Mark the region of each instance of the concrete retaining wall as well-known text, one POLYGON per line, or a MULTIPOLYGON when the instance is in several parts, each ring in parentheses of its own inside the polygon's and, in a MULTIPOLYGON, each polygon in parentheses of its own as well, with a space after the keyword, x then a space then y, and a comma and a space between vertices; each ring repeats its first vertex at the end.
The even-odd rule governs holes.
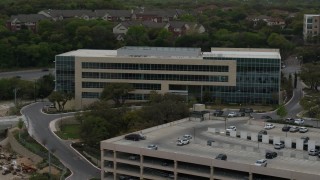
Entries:
POLYGON ((25 157, 26 157, 30 158, 33 162, 38 163, 42 161, 44 159, 30 151, 20 144, 15 138, 13 134, 13 131, 18 130, 18 128, 13 128, 8 131, 8 140, 10 144, 12 149, 19 154, 25 157))

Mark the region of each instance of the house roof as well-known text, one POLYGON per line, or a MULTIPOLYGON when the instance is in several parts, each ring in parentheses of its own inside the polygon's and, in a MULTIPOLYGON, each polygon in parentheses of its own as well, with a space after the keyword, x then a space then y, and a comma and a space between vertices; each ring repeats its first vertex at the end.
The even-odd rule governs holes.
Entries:
POLYGON ((104 14, 109 14, 110 16, 117 17, 131 17, 132 13, 131 14, 131 10, 97 10, 97 12, 99 11, 103 11, 107 12, 104 14))
POLYGON ((187 23, 188 25, 188 22, 178 21, 171 21, 167 23, 171 25, 169 26, 172 26, 174 28, 180 28, 186 25, 187 23))
POLYGON ((90 17, 96 17, 96 15, 95 11, 87 10, 54 10, 48 9, 50 10, 45 10, 41 11, 51 16, 52 17, 57 17, 61 16, 67 18, 78 17, 82 17, 80 16, 86 15, 90 17))
POLYGON ((39 14, 20 14, 16 15, 12 15, 9 21, 14 22, 12 21, 17 21, 17 20, 21 22, 37 22, 44 19, 47 19, 47 17, 43 15, 39 14))

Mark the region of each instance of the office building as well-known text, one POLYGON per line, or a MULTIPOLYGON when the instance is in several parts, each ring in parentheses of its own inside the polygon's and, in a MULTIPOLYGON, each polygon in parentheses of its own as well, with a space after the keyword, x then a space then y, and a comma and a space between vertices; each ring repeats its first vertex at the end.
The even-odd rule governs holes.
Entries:
POLYGON ((201 48, 147 47, 123 47, 117 50, 88 50, 82 49, 61 54, 56 56, 55 60, 56 70, 56 90, 70 92, 74 93, 75 97, 74 101, 69 103, 70 108, 80 109, 84 106, 96 101, 99 97, 104 87, 110 83, 131 83, 135 90, 130 95, 125 98, 129 101, 146 101, 149 97, 150 91, 156 91, 160 93, 173 93, 183 95, 187 99, 195 98, 200 102, 205 97, 211 101, 217 103, 250 104, 279 104, 281 57, 278 49, 219 48, 212 48, 210 52, 201 52, 201 48))
POLYGON ((318 36, 319 36, 320 28, 320 14, 306 14, 304 15, 303 28, 303 34, 304 40, 312 40, 313 37, 318 36))

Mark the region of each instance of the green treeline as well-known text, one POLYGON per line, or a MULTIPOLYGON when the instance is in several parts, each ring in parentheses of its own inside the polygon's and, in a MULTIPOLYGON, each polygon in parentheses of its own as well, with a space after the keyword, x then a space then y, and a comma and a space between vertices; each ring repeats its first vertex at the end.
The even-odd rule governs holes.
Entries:
POLYGON ((168 94, 163 95, 155 93, 152 93, 150 102, 141 107, 141 109, 133 110, 123 106, 116 108, 112 107, 105 99, 100 100, 88 108, 91 110, 77 115, 76 118, 81 124, 81 139, 87 144, 97 147, 98 143, 103 140, 119 135, 159 125, 181 119, 187 117, 189 113, 187 105, 181 97, 176 95, 168 94))
POLYGON ((53 67, 54 55, 81 48, 92 49, 115 49, 127 45, 136 46, 201 47, 203 51, 209 51, 211 47, 260 48, 280 48, 283 59, 293 53, 303 57, 304 62, 314 62, 320 54, 318 46, 312 46, 312 43, 319 42, 320 38, 311 39, 311 46, 305 47, 302 36, 303 24, 303 15, 307 13, 319 13, 317 2, 310 2, 298 0, 287 1, 255 0, 242 1, 230 0, 192 0, 164 1, 154 0, 142 1, 134 0, 129 2, 122 0, 46 0, 8 0, 0 2, 0 69, 39 67, 53 67), (112 31, 118 23, 101 20, 95 20, 67 19, 57 22, 46 20, 40 22, 37 34, 25 29, 15 32, 8 31, 5 24, 11 15, 37 13, 42 10, 47 9, 134 9, 142 6, 148 9, 166 8, 171 9, 181 9, 189 14, 182 15, 179 20, 198 23, 204 26, 206 33, 199 34, 195 32, 189 32, 185 35, 177 37, 167 30, 153 28, 149 29, 139 26, 131 27, 122 41, 117 41, 112 31), (247 18, 256 17, 261 15, 283 19, 286 23, 286 27, 274 26, 268 26, 265 21, 260 21, 255 24, 247 18))

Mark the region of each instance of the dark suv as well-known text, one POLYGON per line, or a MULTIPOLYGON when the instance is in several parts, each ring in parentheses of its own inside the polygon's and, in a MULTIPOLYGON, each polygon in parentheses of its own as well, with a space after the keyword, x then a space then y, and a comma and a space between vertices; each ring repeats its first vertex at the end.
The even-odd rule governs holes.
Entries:
POLYGON ((284 125, 282 129, 283 132, 288 132, 290 130, 291 126, 287 125, 284 125))
POLYGON ((213 115, 216 116, 222 116, 224 112, 225 111, 219 110, 215 110, 215 112, 213 112, 213 115))
POLYGON ((266 152, 266 156, 265 154, 266 159, 272 159, 276 157, 277 157, 277 153, 275 152, 266 152))
POLYGON ((225 154, 220 154, 214 159, 223 160, 227 160, 227 155, 225 154))
POLYGON ((254 112, 253 111, 253 109, 251 108, 241 108, 240 107, 239 112, 250 113, 254 112))
POLYGON ((146 139, 145 136, 144 136, 140 134, 128 134, 130 135, 126 135, 124 138, 127 140, 131 140, 135 141, 144 140, 146 139))

